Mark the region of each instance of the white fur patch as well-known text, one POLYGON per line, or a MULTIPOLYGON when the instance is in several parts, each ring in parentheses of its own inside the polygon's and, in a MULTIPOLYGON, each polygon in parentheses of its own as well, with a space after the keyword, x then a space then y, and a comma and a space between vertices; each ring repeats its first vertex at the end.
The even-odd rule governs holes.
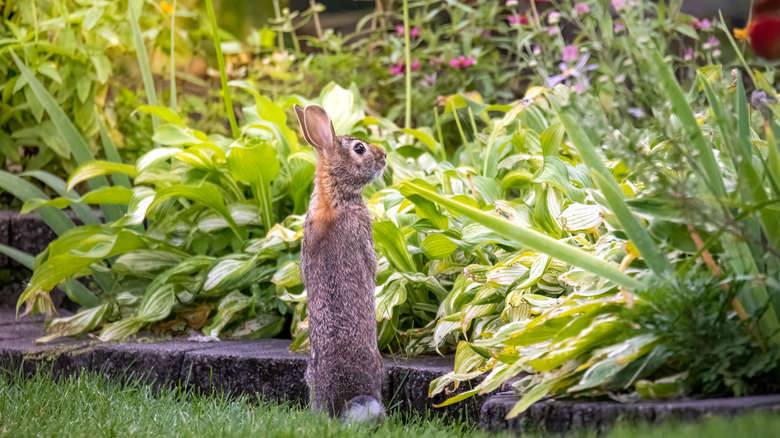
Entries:
POLYGON ((374 421, 380 418, 384 415, 384 410, 381 404, 377 400, 373 399, 365 404, 358 404, 351 406, 348 410, 343 413, 343 420, 349 423, 356 422, 374 421))

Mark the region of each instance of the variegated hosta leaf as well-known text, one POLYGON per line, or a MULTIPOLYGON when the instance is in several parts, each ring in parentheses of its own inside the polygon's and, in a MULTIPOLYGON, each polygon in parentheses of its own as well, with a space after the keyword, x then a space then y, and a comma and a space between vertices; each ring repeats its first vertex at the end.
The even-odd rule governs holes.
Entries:
POLYGON ((269 338, 273 337, 280 333, 283 328, 285 320, 283 316, 276 314, 262 314, 241 324, 232 332, 231 337, 236 338, 248 339, 269 338))
POLYGON ((126 273, 138 276, 143 276, 162 269, 167 269, 181 262, 183 258, 181 255, 169 251, 159 250, 154 250, 141 249, 119 256, 114 263, 113 270, 119 272, 126 273))
POLYGON ((462 314, 458 313, 444 318, 439 319, 434 332, 434 342, 438 351, 441 344, 445 337, 453 331, 461 328, 461 320, 462 314))
POLYGON ((61 337, 78 335, 92 330, 102 323, 110 306, 109 302, 102 305, 81 311, 71 317, 54 319, 46 329, 47 335, 36 339, 36 343, 45 343, 61 337))
POLYGON ((173 156, 182 151, 182 148, 162 147, 153 149, 142 156, 136 161, 136 168, 139 173, 139 176, 143 175, 144 170, 149 166, 156 162, 173 156))
POLYGON ((600 226, 603 222, 603 218, 600 207, 596 205, 590 205, 573 203, 566 208, 560 216, 566 231, 587 231, 600 226))
POLYGON ((128 206, 127 214, 111 225, 115 227, 138 225, 144 222, 144 220, 149 207, 154 200, 155 192, 152 188, 144 186, 137 186, 133 188, 133 195, 128 206))
MULTIPOLYGON (((256 205, 241 203, 235 203, 228 206, 228 209, 232 218, 238 226, 257 225, 262 225, 262 221, 260 209, 256 205)), ((212 212, 210 212, 199 220, 197 225, 200 230, 206 233, 222 229, 229 228, 230 224, 221 216, 212 212)))
POLYGON ((227 280, 231 278, 240 276, 250 269, 255 266, 255 258, 246 259, 233 256, 224 259, 220 261, 211 269, 206 277, 206 280, 203 286, 203 291, 209 291, 215 288, 227 280))
POLYGON ((545 254, 538 256, 534 261, 529 271, 529 277, 519 285, 516 287, 519 289, 525 289, 530 287, 536 284, 542 277, 551 264, 552 260, 550 257, 545 254))
POLYGON ((499 299, 497 289, 490 286, 486 286, 476 293, 473 302, 463 306, 461 326, 464 333, 467 331, 472 320, 478 317, 488 315, 494 312, 497 307, 497 303, 483 304, 473 304, 494 296, 499 299))
POLYGON ((486 277, 487 282, 496 283, 500 285, 509 286, 529 272, 528 268, 519 263, 512 265, 497 264, 489 270, 486 277))
POLYGON ((473 350, 467 341, 461 341, 458 345, 455 356, 454 367, 454 373, 467 373, 476 370, 485 365, 487 359, 473 350))
POLYGON ((393 314, 393 308, 406 302, 407 298, 407 294, 406 287, 408 280, 404 278, 395 278, 391 277, 385 284, 375 287, 375 299, 376 315, 377 321, 388 320, 392 318, 393 314))
POLYGON ((168 284, 157 287, 154 281, 150 286, 139 306, 137 314, 135 318, 143 322, 151 322, 158 321, 167 317, 170 313, 175 302, 174 285, 168 284))
POLYGON ((649 353, 658 344, 659 338, 652 334, 643 334, 595 351, 587 363, 588 367, 577 385, 568 388, 567 392, 572 393, 597 387, 607 384, 619 372, 628 365, 649 353))
POLYGON ((287 288, 293 287, 301 284, 301 271, 298 262, 292 261, 288 261, 281 266, 276 272, 271 281, 277 286, 287 288))
POLYGON ((251 298, 237 291, 233 291, 220 300, 218 305, 217 312, 212 321, 207 327, 204 327, 203 332, 208 336, 218 337, 220 333, 228 323, 232 320, 235 315, 249 306, 251 298))
POLYGON ((510 221, 525 227, 531 227, 531 217, 526 206, 503 200, 497 200, 495 203, 496 212, 502 217, 510 221))
POLYGON ((464 269, 464 274, 475 282, 483 284, 487 283, 488 279, 488 273, 491 268, 490 266, 473 264, 468 266, 464 269))
POLYGON ((134 318, 127 318, 108 325, 103 329, 99 337, 100 340, 104 342, 117 341, 123 340, 132 335, 138 332, 145 323, 134 318))

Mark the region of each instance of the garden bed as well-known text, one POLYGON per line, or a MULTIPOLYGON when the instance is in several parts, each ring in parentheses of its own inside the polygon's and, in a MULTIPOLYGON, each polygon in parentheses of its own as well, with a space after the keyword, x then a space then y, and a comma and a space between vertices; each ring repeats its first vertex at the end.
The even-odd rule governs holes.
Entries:
MULTIPOLYGON (((200 391, 254 396, 261 394, 267 399, 302 404, 307 403, 307 391, 303 378, 307 357, 292 353, 289 348, 290 340, 268 339, 248 341, 198 342, 179 340, 156 342, 99 343, 95 341, 66 339, 42 346, 36 345, 33 340, 42 334, 40 321, 15 320, 13 311, 0 309, 0 368, 6 369, 22 367, 25 373, 32 374, 39 368, 51 368, 53 376, 67 376, 85 372, 97 372, 114 379, 132 378, 159 387, 179 387, 200 391)), ((409 359, 385 355, 386 380, 383 390, 383 397, 388 408, 421 416, 431 414, 478 424, 485 430, 515 432, 542 431, 560 433, 583 428, 607 429, 619 420, 654 422, 673 419, 690 421, 713 415, 735 415, 756 410, 780 410, 780 394, 740 398, 639 403, 548 401, 536 403, 525 413, 510 420, 504 419, 517 401, 517 397, 504 386, 497 395, 473 397, 456 404, 440 408, 434 406, 468 387, 464 385, 452 394, 428 398, 428 386, 432 380, 452 369, 453 356, 423 356, 409 359)))

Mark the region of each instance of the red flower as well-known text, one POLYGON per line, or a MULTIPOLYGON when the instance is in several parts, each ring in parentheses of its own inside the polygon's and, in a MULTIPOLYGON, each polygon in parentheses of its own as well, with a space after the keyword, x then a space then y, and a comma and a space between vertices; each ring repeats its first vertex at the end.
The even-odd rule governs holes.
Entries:
POLYGON ((750 43, 755 53, 768 60, 772 60, 780 58, 780 17, 776 16, 758 16, 749 23, 749 35, 750 43))
POLYGON ((755 53, 760 56, 770 60, 776 59, 780 58, 780 0, 763 0, 755 4, 753 8, 754 18, 748 24, 747 28, 743 30, 734 29, 735 36, 743 37, 746 35, 755 53))

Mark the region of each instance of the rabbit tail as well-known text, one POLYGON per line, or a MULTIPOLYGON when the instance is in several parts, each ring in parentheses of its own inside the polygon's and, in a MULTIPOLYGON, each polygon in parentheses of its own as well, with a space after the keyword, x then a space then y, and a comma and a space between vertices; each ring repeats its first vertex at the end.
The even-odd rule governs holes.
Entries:
POLYGON ((342 415, 342 420, 346 423, 368 422, 373 423, 383 420, 386 416, 384 408, 379 400, 371 396, 363 395, 352 398, 347 403, 346 409, 342 415))

